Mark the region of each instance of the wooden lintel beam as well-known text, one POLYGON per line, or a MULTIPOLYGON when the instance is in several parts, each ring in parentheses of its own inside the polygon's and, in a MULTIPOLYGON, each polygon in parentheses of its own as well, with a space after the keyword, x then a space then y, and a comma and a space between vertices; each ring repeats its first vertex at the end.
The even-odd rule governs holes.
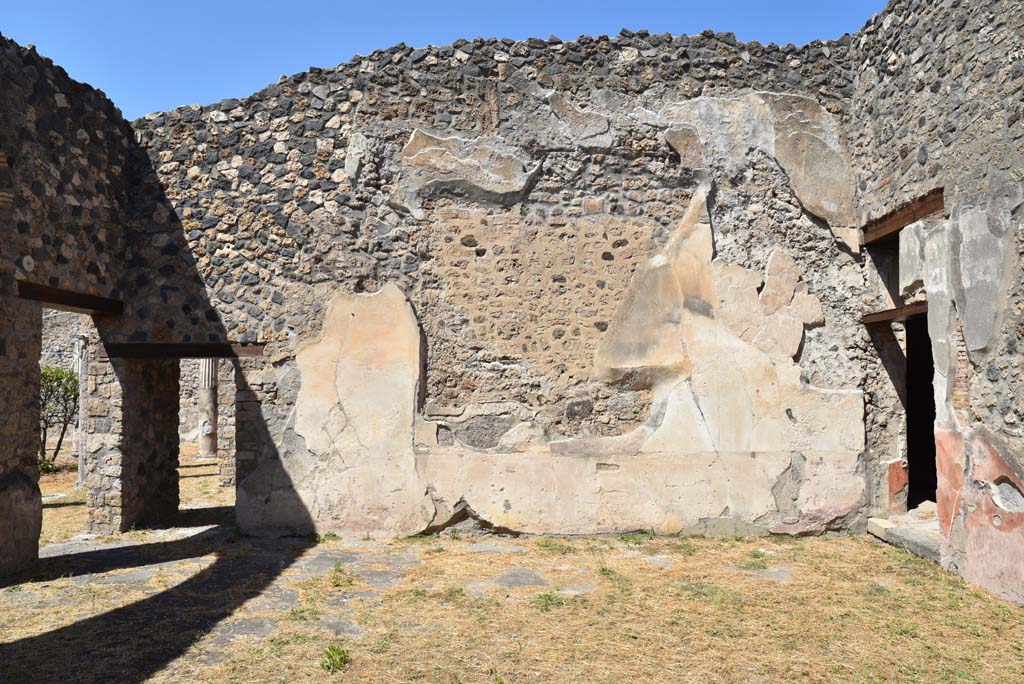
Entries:
POLYGON ((895 321, 903 321, 913 316, 927 313, 927 301, 920 301, 887 310, 865 314, 862 318, 862 324, 869 325, 888 324, 895 321))
POLYGON ((868 223, 863 226, 864 236, 863 245, 869 246, 891 238, 898 234, 902 229, 922 219, 940 215, 944 208, 944 194, 942 188, 938 188, 917 199, 909 204, 868 223))
POLYGON ((47 307, 71 312, 95 315, 119 315, 123 313, 124 307, 123 302, 115 299, 66 290, 45 285, 23 281, 17 281, 18 298, 38 302, 47 307))
POLYGON ((136 359, 233 358, 254 358, 263 356, 264 344, 210 343, 142 343, 105 343, 101 345, 100 355, 109 358, 136 359))

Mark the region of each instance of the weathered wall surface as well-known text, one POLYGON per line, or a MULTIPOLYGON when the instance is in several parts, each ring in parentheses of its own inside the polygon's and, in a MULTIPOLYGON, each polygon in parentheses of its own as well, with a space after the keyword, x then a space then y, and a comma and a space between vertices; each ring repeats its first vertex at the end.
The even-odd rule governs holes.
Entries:
POLYGON ((119 227, 125 223, 121 210, 127 198, 127 181, 122 172, 129 156, 131 130, 103 95, 68 79, 64 72, 33 52, 0 37, 0 162, 0 298, 0 329, 4 330, 0 350, 0 390, 3 408, 0 463, 0 573, 16 571, 35 558, 41 514, 35 442, 37 438, 41 311, 37 303, 15 300, 18 279, 107 296, 121 272, 110 256, 126 249, 119 227))
MULTIPOLYGON (((44 310, 42 319, 41 364, 57 366, 77 371, 75 345, 80 336, 89 337, 90 333, 95 333, 95 326, 87 315, 53 310, 44 310)), ((200 409, 198 396, 199 384, 199 359, 181 359, 180 365, 179 430, 180 442, 195 445, 203 428, 204 413, 200 409)), ((234 374, 227 362, 221 362, 219 369, 218 398, 219 402, 218 410, 219 457, 223 462, 233 464, 229 470, 233 472, 234 448, 234 374)), ((229 480, 233 477, 225 471, 225 479, 229 480)))
MULTIPOLYGON (((399 45, 330 69, 310 69, 246 98, 150 115, 134 123, 140 146, 108 102, 32 53, 4 41, 3 149, 17 150, 0 167, 0 198, 11 237, 0 242, 0 294, 11 295, 15 277, 126 300, 126 317, 99 325, 107 341, 263 342, 267 358, 225 365, 234 393, 239 523, 250 532, 366 531, 395 534, 438 528, 468 514, 496 526, 531 532, 679 531, 802 532, 857 528, 867 513, 885 508, 901 446, 899 327, 885 347, 858 323, 862 311, 927 297, 936 373, 939 510, 949 542, 944 561, 976 582, 1021 601, 1019 559, 1024 557, 1024 475, 1019 436, 1020 252, 1024 23, 1020 3, 896 0, 854 38, 796 48, 738 43, 729 33, 676 36, 633 33, 577 40, 478 40, 420 49, 399 45), (858 226, 940 186, 945 189, 947 217, 908 228, 894 254, 860 254, 858 226)), ((175 503, 159 487, 171 481, 171 419, 146 421, 180 385, 176 366, 117 362, 90 366, 90 426, 102 530, 164 517, 175 503)), ((3 434, 20 435, 34 408, 16 401, 34 382, 21 357, 39 348, 38 306, 18 302, 2 311, 12 335, 0 349, 2 390, 13 406, 3 434)), ((24 521, 0 530, 0 562, 15 565, 37 518, 29 444, 13 439, 0 460, 0 503, 24 521)))
POLYGON ((856 323, 861 282, 850 158, 840 124, 852 89, 847 40, 798 48, 739 44, 728 34, 671 37, 624 33, 617 37, 558 41, 463 41, 443 48, 391 48, 340 66, 290 77, 249 98, 152 115, 135 122, 231 339, 267 341, 277 387, 262 407, 276 450, 267 462, 239 463, 239 516, 247 530, 296 528, 274 500, 279 494, 293 506, 292 486, 311 515, 300 519, 325 531, 414 532, 440 524, 467 505, 489 523, 529 531, 677 530, 725 523, 758 530, 816 531, 858 525, 866 505, 861 388, 868 345, 856 323), (545 477, 558 486, 534 486, 545 477))
POLYGON ((41 364, 46 365, 52 365, 76 371, 75 343, 80 335, 86 335, 91 325, 83 315, 64 311, 44 311, 42 317, 42 347, 41 364))
MULTIPOLYGON (((0 190, 0 386, 4 409, 0 452, 0 573, 16 572, 36 558, 40 511, 35 447, 38 425, 38 395, 42 316, 40 303, 17 299, 18 281, 72 292, 123 300, 126 315, 96 318, 97 330, 92 337, 106 342, 186 339, 217 340, 225 338, 186 248, 178 223, 129 124, 102 93, 72 80, 49 60, 0 36, 0 190)), ((96 528, 120 529, 150 517, 143 498, 153 498, 157 508, 169 508, 147 494, 173 487, 174 464, 178 442, 165 434, 170 415, 176 424, 177 379, 158 364, 137 364, 132 373, 117 374, 110 364, 94 356, 87 380, 87 460, 89 500, 109 502, 109 521, 96 528), (137 397, 141 390, 157 393, 129 406, 121 405, 122 396, 137 397), (139 521, 118 518, 124 512, 140 515, 139 521), (132 434, 121 434, 121 425, 138 429, 132 434), (127 409, 130 418, 121 422, 122 409, 127 409)))
MULTIPOLYGON (((879 216, 939 187, 945 189, 946 219, 917 224, 902 235, 899 262, 901 290, 917 298, 922 291, 928 300, 928 324, 935 362, 936 434, 938 457, 940 522, 949 539, 944 561, 970 579, 1014 600, 1024 601, 1024 533, 1020 522, 1024 513, 1024 444, 1020 431, 1024 393, 1019 360, 1024 295, 1021 286, 1024 137, 1020 94, 1024 85, 1024 8, 1015 1, 970 2, 895 0, 854 39, 852 47, 856 87, 852 105, 850 140, 858 176, 857 200, 862 220, 879 216)), ((886 421, 885 403, 869 391, 869 402, 883 409, 869 418, 869 429, 886 421)))

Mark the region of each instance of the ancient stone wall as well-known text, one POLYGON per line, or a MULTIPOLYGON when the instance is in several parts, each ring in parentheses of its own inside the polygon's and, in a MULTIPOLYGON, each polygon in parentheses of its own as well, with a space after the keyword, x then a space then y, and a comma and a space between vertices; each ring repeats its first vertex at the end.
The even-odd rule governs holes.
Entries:
MULTIPOLYGON (((862 312, 926 298, 936 367, 939 510, 948 539, 946 564, 1018 601, 1022 592, 1013 562, 1024 554, 1024 501, 1018 431, 1020 288, 1022 13, 1019 3, 896 0, 852 39, 781 47, 739 42, 729 33, 676 36, 626 32, 610 38, 457 41, 451 46, 381 50, 331 69, 310 69, 245 98, 150 115, 133 123, 138 144, 111 104, 30 51, 3 41, 3 79, 12 96, 0 104, 1 149, 17 150, 0 167, 0 198, 11 237, 0 242, 0 294, 11 296, 17 278, 125 300, 125 316, 97 323, 105 342, 264 342, 266 356, 223 365, 238 453, 222 478, 236 481, 239 525, 248 532, 420 532, 472 516, 486 525, 528 532, 686 531, 759 533, 858 529, 867 514, 889 506, 889 473, 901 450, 900 327, 882 344, 859 323, 862 312), (861 253, 859 226, 942 186, 946 214, 904 230, 898 251, 861 253)), ((166 517, 173 502, 178 364, 117 360, 89 365, 94 529, 117 529, 166 517)), ((25 351, 39 351, 38 306, 19 302, 2 312, 20 344, 0 347, 0 391, 13 398, 32 390, 32 372, 20 368, 25 351)), ((35 473, 24 444, 14 439, 0 457, 0 501, 33 528, 35 473)), ((15 402, 3 433, 22 436, 35 408, 15 402)), ((30 534, 2 529, 0 552, 22 548, 30 534)))
POLYGON ((18 571, 35 557, 41 513, 35 443, 38 426, 38 394, 42 311, 38 303, 16 300, 18 279, 108 297, 114 282, 122 275, 120 262, 109 257, 125 249, 121 228, 128 181, 124 174, 132 132, 110 103, 95 90, 69 80, 64 72, 33 52, 0 37, 0 163, 0 289, 3 342, 0 346, 0 383, 4 397, 3 437, 0 441, 0 556, 0 572, 18 571))
MULTIPOLYGON (((945 212, 943 219, 919 222, 901 234, 898 262, 899 295, 906 301, 927 297, 928 325, 935 360, 936 436, 938 447, 939 517, 948 539, 944 562, 979 583, 1017 601, 1024 600, 1019 560, 1024 556, 1024 446, 1019 429, 1024 388, 1018 360, 1024 302, 1021 279, 1024 137, 1020 94, 1024 85, 1024 10, 1019 2, 996 0, 986 2, 895 0, 854 38, 851 51, 856 77, 849 136, 858 176, 857 201, 862 222, 889 212, 936 188, 944 188, 945 212)), ((878 422, 887 423, 885 403, 869 392, 869 405, 884 409, 869 419, 869 435, 878 422)))
POLYGON ((151 361, 128 359, 93 359, 89 362, 87 418, 91 430, 85 476, 90 531, 106 533, 125 531, 134 527, 171 522, 178 510, 178 361, 174 359, 151 361))
MULTIPOLYGON (((177 221, 130 126, 102 93, 70 79, 64 71, 33 51, 0 37, 0 176, 0 316, 4 332, 0 352, 0 393, 4 398, 3 437, 0 450, 0 573, 14 572, 26 566, 36 555, 40 513, 36 451, 42 314, 40 302, 18 299, 19 283, 123 301, 124 315, 95 317, 99 338, 106 342, 165 340, 217 341, 226 339, 187 250, 177 221)), ((114 424, 108 415, 90 415, 86 428, 87 470, 100 473, 99 461, 119 461, 129 455, 118 485, 109 481, 116 471, 109 470, 87 482, 92 502, 117 489, 121 510, 140 517, 113 520, 112 530, 161 516, 151 514, 149 503, 130 500, 134 496, 164 500, 163 485, 176 491, 175 482, 161 482, 161 473, 171 478, 176 451, 177 394, 167 397, 162 392, 178 389, 156 361, 123 375, 113 374, 114 382, 92 383, 86 403, 105 403, 109 415, 121 412, 121 396, 135 396, 143 388, 160 388, 161 395, 138 401, 124 426, 139 426, 138 432, 111 434, 114 424), (174 440, 165 434, 171 416, 175 420, 174 440), (132 484, 145 470, 146 486, 132 484), (138 463, 143 456, 161 463, 138 463)), ((104 377, 102 358, 95 355, 89 371, 104 377)))
POLYGON ((75 370, 75 344, 79 335, 88 334, 89 325, 83 315, 70 312, 48 310, 43 312, 42 323, 42 344, 41 364, 50 365, 75 370))
MULTIPOLYGON (((702 528, 719 519, 757 529, 815 530, 856 525, 866 503, 860 395, 868 352, 856 322, 861 281, 849 157, 840 127, 852 90, 847 39, 797 48, 738 43, 729 33, 678 37, 625 32, 619 36, 563 41, 463 41, 441 48, 394 47, 334 68, 295 75, 248 98, 146 116, 136 124, 231 339, 267 342, 278 386, 261 405, 273 440, 316 524, 324 530, 420 531, 467 503, 489 522, 526 531, 702 528), (695 282, 650 300, 644 286, 684 272, 695 282), (371 372, 399 340, 414 340, 396 366, 371 372), (381 322, 375 343, 337 312, 381 322), (695 498, 689 486, 711 467, 714 494, 695 498), (510 497, 492 501, 488 491, 501 478, 493 468, 506 468, 510 497), (546 491, 530 484, 562 470, 565 480, 546 491), (800 436, 803 428, 820 435, 826 423, 835 439, 800 436), (600 494, 628 481, 631 495, 600 494), (699 250, 682 235, 699 231, 699 250), (730 352, 713 354, 709 339, 730 352), (715 377, 738 372, 726 385, 715 377)), ((273 528, 285 524, 260 507, 274 497, 279 462, 242 466, 240 443, 239 516, 273 528)))

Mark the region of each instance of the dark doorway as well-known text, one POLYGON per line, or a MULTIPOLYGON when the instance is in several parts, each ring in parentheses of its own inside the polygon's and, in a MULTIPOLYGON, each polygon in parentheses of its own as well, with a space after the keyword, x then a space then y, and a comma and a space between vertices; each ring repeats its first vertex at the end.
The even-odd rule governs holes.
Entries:
POLYGON ((936 456, 934 432, 935 410, 933 383, 934 367, 926 316, 918 315, 907 319, 905 325, 906 332, 907 440, 907 456, 909 475, 908 508, 913 509, 925 501, 935 501, 937 485, 936 456))

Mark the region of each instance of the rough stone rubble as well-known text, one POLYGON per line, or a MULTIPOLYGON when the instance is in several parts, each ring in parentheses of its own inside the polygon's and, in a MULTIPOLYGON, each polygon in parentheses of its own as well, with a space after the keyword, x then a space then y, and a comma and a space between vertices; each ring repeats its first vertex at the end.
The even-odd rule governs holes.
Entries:
MULTIPOLYGON (((1023 13, 1018 3, 896 0, 854 36, 800 47, 740 43, 729 33, 678 36, 630 32, 598 38, 460 41, 444 47, 395 46, 329 69, 310 69, 245 98, 148 115, 128 126, 104 98, 30 51, 4 41, 2 65, 13 96, 3 105, 0 132, 19 149, 4 165, 13 238, 0 245, 0 292, 10 295, 20 279, 125 300, 125 315, 97 322, 94 342, 264 343, 264 357, 231 362, 239 523, 251 533, 359 532, 405 534, 443 526, 469 512, 485 525, 521 532, 712 531, 805 533, 862 529, 867 517, 899 509, 898 478, 906 447, 900 376, 892 372, 904 337, 899 323, 882 339, 859 323, 863 313, 926 298, 936 371, 939 510, 947 540, 942 562, 1005 596, 1024 599, 1017 567, 1024 554, 1018 370, 1022 127, 1018 93, 1024 82, 1023 13), (943 187, 944 213, 905 229, 895 253, 861 249, 862 225, 943 187)), ((87 449, 94 528, 111 530, 162 517, 176 503, 155 493, 173 486, 178 430, 150 418, 154 411, 177 415, 177 361, 104 360, 89 365, 87 449)), ((11 442, 0 462, 0 509, 28 519, 0 537, 5 567, 31 554, 34 469, 25 444, 11 442)), ((6 397, 33 384, 27 361, 38 347, 37 305, 15 300, 3 319, 23 341, 0 348, 6 397)), ((16 418, 4 434, 21 435, 16 418)), ((9 415, 32 416, 27 404, 9 415)))

